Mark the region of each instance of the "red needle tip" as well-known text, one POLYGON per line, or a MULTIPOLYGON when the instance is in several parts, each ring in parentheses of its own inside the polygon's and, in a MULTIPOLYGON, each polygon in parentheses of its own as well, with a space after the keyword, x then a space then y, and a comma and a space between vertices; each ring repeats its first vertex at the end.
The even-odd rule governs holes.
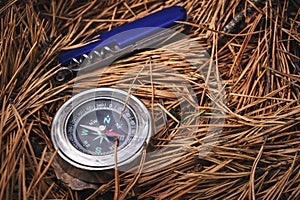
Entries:
POLYGON ((116 136, 122 136, 122 135, 108 130, 105 130, 104 133, 105 134, 116 136))

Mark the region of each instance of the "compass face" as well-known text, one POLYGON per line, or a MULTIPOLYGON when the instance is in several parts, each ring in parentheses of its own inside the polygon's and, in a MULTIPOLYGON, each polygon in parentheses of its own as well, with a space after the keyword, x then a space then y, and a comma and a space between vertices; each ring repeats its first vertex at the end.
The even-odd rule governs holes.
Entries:
POLYGON ((152 120, 149 112, 143 103, 135 97, 121 90, 109 88, 97 88, 80 93, 76 95, 63 104, 56 114, 52 123, 51 134, 51 138, 54 146, 58 151, 59 156, 73 166, 86 170, 102 170, 115 168, 115 153, 117 153, 118 166, 122 166, 129 163, 139 156, 145 143, 148 143, 152 133, 152 120), (116 140, 118 143, 117 149, 115 149, 116 140))
POLYGON ((67 121, 67 136, 72 145, 81 152, 92 155, 106 155, 114 153, 114 146, 115 140, 118 140, 118 150, 119 150, 125 147, 130 143, 136 132, 137 121, 136 116, 130 108, 121 102, 114 99, 101 98, 86 102, 74 110, 67 121))

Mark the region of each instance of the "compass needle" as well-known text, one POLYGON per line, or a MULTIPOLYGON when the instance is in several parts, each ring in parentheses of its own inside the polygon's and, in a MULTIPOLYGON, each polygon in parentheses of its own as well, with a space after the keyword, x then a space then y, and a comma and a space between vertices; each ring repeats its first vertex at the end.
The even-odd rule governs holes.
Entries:
POLYGON ((89 126, 80 124, 79 126, 83 128, 89 129, 89 130, 97 132, 99 131, 99 128, 97 127, 89 126))
POLYGON ((105 134, 115 136, 124 136, 121 134, 119 134, 109 130, 105 130, 104 133, 105 134))

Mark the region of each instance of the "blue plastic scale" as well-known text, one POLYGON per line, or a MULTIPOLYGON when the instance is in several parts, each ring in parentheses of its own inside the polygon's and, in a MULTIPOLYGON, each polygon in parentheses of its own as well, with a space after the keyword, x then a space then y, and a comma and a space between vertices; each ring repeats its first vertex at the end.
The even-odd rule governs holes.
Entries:
POLYGON ((58 59, 62 66, 62 70, 57 74, 56 79, 59 81, 65 81, 70 74, 72 75, 76 72, 83 70, 89 71, 97 68, 106 66, 110 64, 118 58, 141 49, 152 48, 157 43, 167 38, 171 34, 170 30, 178 29, 177 21, 186 21, 186 12, 184 8, 179 6, 171 6, 173 7, 166 8, 159 11, 118 27, 110 31, 101 34, 97 40, 84 46, 70 50, 62 51, 58 59))

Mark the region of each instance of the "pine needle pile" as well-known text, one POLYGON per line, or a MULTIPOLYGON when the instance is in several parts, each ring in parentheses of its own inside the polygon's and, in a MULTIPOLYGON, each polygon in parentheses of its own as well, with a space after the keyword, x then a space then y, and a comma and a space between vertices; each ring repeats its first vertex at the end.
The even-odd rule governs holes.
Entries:
MULTIPOLYGON (((250 0, 236 1, 232 0, 146 1, 139 0, 127 1, 20 1, 0 1, 0 151, 0 199, 167 199, 300 199, 300 99, 300 3, 295 0, 250 0), (56 156, 50 137, 51 123, 58 108, 75 93, 92 87, 115 87, 128 90, 143 101, 158 122, 163 116, 154 112, 162 110, 166 113, 166 124, 160 125, 150 145, 155 151, 137 166, 137 173, 124 173, 107 183, 99 185, 93 189, 73 190, 65 183, 57 178, 52 164, 56 156), (109 66, 74 78, 67 83, 57 84, 53 78, 60 66, 56 59, 62 50, 73 48, 106 31, 172 5, 179 5, 186 8, 188 19, 180 31, 202 46, 210 56, 209 61, 214 63, 212 70, 218 69, 217 80, 223 95, 220 102, 220 95, 207 88, 207 77, 203 76, 179 54, 158 49, 149 49, 121 59, 109 66), (187 116, 182 116, 178 108, 189 110, 187 116), (215 139, 207 140, 208 135, 217 134, 215 139), (200 99, 194 105, 193 95, 200 99), (187 82, 194 93, 185 87, 187 82), (178 116, 184 119, 180 126, 178 116), (196 124, 192 119, 200 116, 196 124), (168 148, 162 153, 158 150, 168 148)), ((178 41, 174 45, 186 53, 193 51, 194 46, 187 47, 187 43, 178 41)), ((189 55, 190 59, 197 60, 197 56, 189 55)))

